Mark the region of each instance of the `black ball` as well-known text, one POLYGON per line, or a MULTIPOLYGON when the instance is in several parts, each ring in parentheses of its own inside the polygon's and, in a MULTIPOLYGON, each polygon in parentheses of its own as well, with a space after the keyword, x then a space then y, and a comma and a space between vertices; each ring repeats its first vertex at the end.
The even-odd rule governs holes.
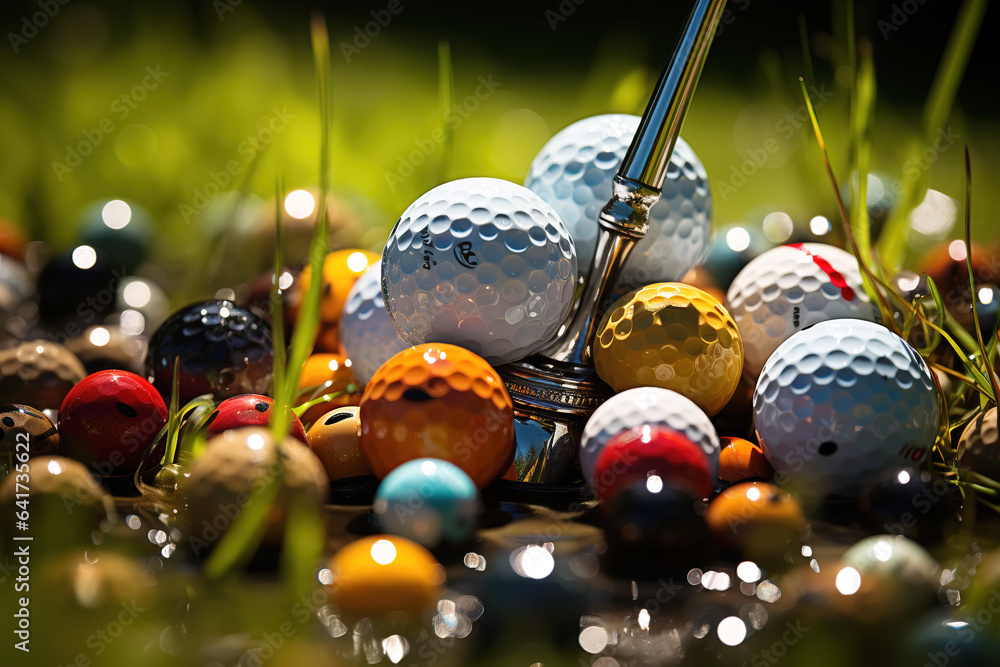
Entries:
POLYGON ((263 317, 228 300, 209 300, 188 305, 173 313, 151 337, 146 359, 146 369, 149 379, 167 400, 171 396, 174 359, 179 358, 179 395, 182 404, 201 394, 211 394, 220 399, 247 393, 265 394, 273 374, 273 345, 270 325, 263 317))
POLYGON ((605 569, 614 574, 631 578, 653 578, 661 576, 666 572, 684 572, 705 559, 705 546, 711 542, 702 516, 695 510, 702 502, 667 486, 652 492, 643 481, 621 491, 610 505, 605 523, 605 536, 607 548, 605 569))
POLYGON ((39 317, 49 329, 64 329, 62 340, 79 335, 87 326, 103 323, 108 316, 116 313, 116 298, 124 273, 123 267, 115 267, 108 263, 98 254, 96 261, 90 268, 82 269, 74 263, 71 251, 55 257, 42 271, 37 280, 37 291, 39 302, 39 317))
POLYGON ((858 503, 858 508, 863 525, 875 533, 903 535, 926 546, 937 544, 945 537, 948 529, 957 522, 958 505, 951 491, 951 485, 927 471, 912 467, 885 471, 862 491, 858 503))

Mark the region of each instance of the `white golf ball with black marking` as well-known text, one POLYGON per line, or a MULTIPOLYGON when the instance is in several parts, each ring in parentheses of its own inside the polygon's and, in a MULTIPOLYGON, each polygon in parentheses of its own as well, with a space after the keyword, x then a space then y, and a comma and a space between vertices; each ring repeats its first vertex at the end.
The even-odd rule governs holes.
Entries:
MULTIPOLYGON (((587 274, 596 250, 599 213, 611 197, 613 179, 638 128, 640 117, 626 114, 607 114, 581 120, 562 130, 549 140, 532 162, 525 185, 553 207, 563 220, 576 242, 581 272, 587 274)), ((620 275, 619 284, 637 287, 651 283, 678 281, 690 269, 703 261, 709 247, 712 203, 707 175, 698 157, 684 139, 678 138, 668 168, 660 199, 650 210, 647 236, 637 243, 620 275)))
POLYGON ((490 178, 471 178, 449 182, 427 192, 405 210, 390 234, 382 256, 382 287, 386 307, 402 337, 409 343, 443 342, 463 346, 495 365, 512 362, 536 352, 552 340, 572 307, 577 273, 577 253, 570 234, 554 210, 532 191, 511 182, 490 178))
POLYGON ((727 293, 725 305, 736 322, 744 344, 744 371, 752 379, 756 379, 767 360, 783 341, 796 332, 819 322, 839 318, 851 318, 875 321, 877 312, 865 292, 858 263, 850 253, 830 245, 815 243, 801 243, 772 248, 749 262, 734 279, 727 293))
POLYGON ((854 319, 824 321, 792 335, 770 356, 756 385, 753 400, 754 422, 760 445, 776 472, 775 479, 809 495, 853 498, 882 471, 922 462, 934 446, 940 416, 937 389, 926 363, 909 344, 880 324, 854 319))

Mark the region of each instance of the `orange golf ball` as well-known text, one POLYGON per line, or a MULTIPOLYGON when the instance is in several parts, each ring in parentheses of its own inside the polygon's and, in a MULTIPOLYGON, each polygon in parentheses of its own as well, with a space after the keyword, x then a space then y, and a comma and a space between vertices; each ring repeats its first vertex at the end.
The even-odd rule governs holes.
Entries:
POLYGON ((511 399, 497 372, 482 358, 463 348, 447 344, 422 344, 402 351, 389 359, 375 374, 367 386, 360 403, 361 447, 375 474, 381 478, 403 462, 418 458, 438 458, 455 464, 468 474, 479 487, 483 488, 510 467, 513 455, 513 408, 511 399))
MULTIPOLYGON (((380 258, 378 254, 359 249, 345 249, 331 252, 325 258, 323 268, 323 279, 320 314, 322 322, 333 325, 338 322, 348 295, 355 282, 370 266, 380 258)), ((311 266, 307 265, 302 271, 299 278, 299 294, 306 295, 311 282, 311 266)))
POLYGON ((720 440, 722 447, 720 451, 719 478, 726 482, 735 483, 750 479, 761 479, 766 480, 771 478, 771 468, 762 450, 759 446, 744 439, 735 437, 722 437, 720 440))
POLYGON ((436 602, 439 588, 445 581, 445 570, 424 547, 403 537, 391 535, 376 535, 359 539, 345 546, 332 557, 329 566, 332 576, 330 588, 334 602, 346 613, 364 615, 376 615, 391 612, 419 613, 436 602))
POLYGON ((307 358, 299 377, 298 390, 301 392, 308 389, 313 390, 300 397, 299 404, 326 394, 345 392, 353 385, 356 390, 310 408, 301 417, 304 423, 314 422, 326 413, 334 408, 347 405, 357 405, 361 397, 359 384, 350 371, 350 361, 343 354, 317 353, 307 358))

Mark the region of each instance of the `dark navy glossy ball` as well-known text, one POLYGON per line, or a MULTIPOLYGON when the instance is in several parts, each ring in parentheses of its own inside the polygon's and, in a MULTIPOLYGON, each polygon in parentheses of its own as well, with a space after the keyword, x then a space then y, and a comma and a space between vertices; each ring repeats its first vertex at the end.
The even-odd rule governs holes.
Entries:
POLYGON ((64 340, 79 335, 87 326, 104 322, 106 318, 116 312, 116 296, 121 284, 121 279, 125 275, 123 267, 116 267, 98 252, 94 263, 88 268, 81 268, 74 263, 71 250, 51 259, 38 277, 37 288, 39 303, 39 315, 43 323, 57 335, 62 335, 54 340, 64 340))
POLYGON ((957 523, 958 507, 950 484, 926 471, 911 467, 886 471, 863 490, 858 502, 859 514, 864 525, 876 533, 886 533, 905 536, 926 546, 940 542, 957 523))
POLYGON ((273 374, 273 345, 270 325, 259 315, 228 300, 209 300, 188 305, 174 312, 151 337, 146 359, 147 376, 166 399, 171 395, 174 359, 179 358, 179 389, 181 404, 205 393, 221 398, 250 393, 261 394, 266 391, 273 374))
POLYGON ((645 481, 633 485, 618 493, 610 505, 605 525, 605 535, 608 549, 606 569, 619 576, 640 577, 654 577, 664 570, 684 571, 704 559, 704 546, 710 542, 704 519, 696 511, 697 500, 668 486, 658 486, 645 481))

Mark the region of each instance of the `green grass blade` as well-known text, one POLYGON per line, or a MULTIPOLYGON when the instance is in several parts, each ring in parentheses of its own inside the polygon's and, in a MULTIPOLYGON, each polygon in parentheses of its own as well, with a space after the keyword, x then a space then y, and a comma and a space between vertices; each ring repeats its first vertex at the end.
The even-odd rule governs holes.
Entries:
POLYGON ((845 232, 859 266, 865 288, 870 297, 878 306, 881 313, 884 325, 896 333, 901 333, 895 320, 893 312, 879 286, 878 279, 870 269, 866 262, 862 261, 859 249, 850 224, 850 218, 842 199, 839 186, 830 161, 826 145, 815 110, 810 98, 803 79, 799 78, 800 87, 821 154, 834 194, 845 232))
POLYGON ((174 358, 170 402, 168 408, 167 437, 166 447, 161 461, 161 465, 166 465, 173 462, 175 457, 178 444, 178 439, 180 428, 181 414, 179 408, 179 356, 174 358))
MULTIPOLYGON (((846 49, 848 73, 848 79, 850 86, 847 90, 849 107, 852 112, 849 117, 849 131, 848 136, 853 137, 857 131, 856 123, 858 119, 853 112, 857 107, 858 66, 857 61, 857 48, 855 22, 854 0, 847 0, 846 7, 846 49)), ((853 164, 857 159, 855 151, 857 147, 854 143, 848 141, 848 148, 849 152, 848 163, 853 164)))
POLYGON ((322 555, 325 531, 323 514, 320 507, 308 497, 299 494, 292 501, 288 516, 281 555, 281 563, 286 582, 289 584, 294 599, 300 600, 305 598, 315 585, 313 573, 322 555))
POLYGON ((451 123, 446 120, 453 106, 454 84, 454 71, 449 40, 441 40, 438 45, 438 71, 439 101, 441 120, 441 125, 444 135, 442 146, 442 156, 440 161, 438 178, 436 185, 446 182, 450 169, 453 152, 454 136, 454 130, 451 123))
POLYGON ((966 262, 968 274, 976 340, 981 356, 984 374, 989 378, 993 392, 994 402, 1000 395, 1000 389, 990 361, 990 356, 983 339, 978 311, 979 298, 977 293, 972 262, 971 229, 972 196, 971 161, 967 144, 964 151, 966 182, 966 205, 964 225, 964 240, 966 248, 966 262))
POLYGON ((349 395, 357 391, 357 385, 349 384, 345 389, 324 394, 306 401, 295 407, 292 411, 296 416, 301 417, 313 407, 324 403, 328 403, 341 397, 349 395))
POLYGON ((809 40, 807 22, 804 15, 799 15, 799 22, 800 44, 803 61, 803 69, 805 81, 810 88, 814 86, 815 82, 815 77, 809 40))
POLYGON ((991 400, 995 400, 992 394, 992 386, 980 370, 977 363, 969 360, 962 348, 945 330, 932 323, 927 324, 938 332, 952 348, 958 356, 976 384, 977 389, 982 393, 985 393, 991 400))
POLYGON ((283 251, 284 247, 284 230, 282 204, 284 197, 283 187, 280 178, 276 186, 276 243, 275 247, 273 277, 270 294, 270 310, 273 346, 273 396, 275 401, 272 411, 270 425, 275 442, 281 442, 288 430, 290 422, 288 414, 289 402, 289 394, 287 386, 286 349, 283 316, 283 299, 280 287, 280 278, 284 265, 283 251))
POLYGON ((267 516, 276 499, 281 488, 281 477, 284 469, 278 456, 278 471, 266 479, 266 483, 245 502, 240 514, 221 538, 205 564, 204 572, 209 579, 219 579, 235 569, 247 563, 253 555, 260 544, 267 529, 267 516))
MULTIPOLYGON (((852 202, 852 219, 854 235, 857 241, 860 260, 872 267, 870 225, 867 204, 867 181, 871 166, 873 143, 876 78, 870 46, 866 44, 862 54, 856 85, 851 126, 853 133, 852 140, 854 163, 853 175, 857 178, 857 185, 852 202)), ((879 269, 875 263, 873 272, 877 273, 879 269)))
MULTIPOLYGON (((951 113, 957 89, 962 78, 986 8, 987 0, 966 0, 953 29, 943 58, 935 76, 923 113, 924 136, 922 141, 914 141, 910 147, 906 164, 917 164, 922 151, 932 143, 938 131, 942 129, 951 113)), ((908 169, 903 174, 901 192, 879 239, 879 254, 884 265, 892 272, 901 268, 909 232, 909 216, 922 199, 926 191, 929 178, 928 170, 908 169)))
MULTIPOLYGON (((330 163, 332 98, 329 41, 325 20, 320 16, 314 16, 312 24, 312 38, 318 90, 321 131, 320 146, 320 199, 317 220, 309 250, 310 282, 300 308, 292 338, 282 396, 282 405, 290 406, 304 364, 312 350, 319 323, 319 316, 323 278, 323 264, 329 248, 328 212, 327 207, 330 189, 330 163)), ((281 418, 288 421, 289 417, 286 409, 281 418)))

